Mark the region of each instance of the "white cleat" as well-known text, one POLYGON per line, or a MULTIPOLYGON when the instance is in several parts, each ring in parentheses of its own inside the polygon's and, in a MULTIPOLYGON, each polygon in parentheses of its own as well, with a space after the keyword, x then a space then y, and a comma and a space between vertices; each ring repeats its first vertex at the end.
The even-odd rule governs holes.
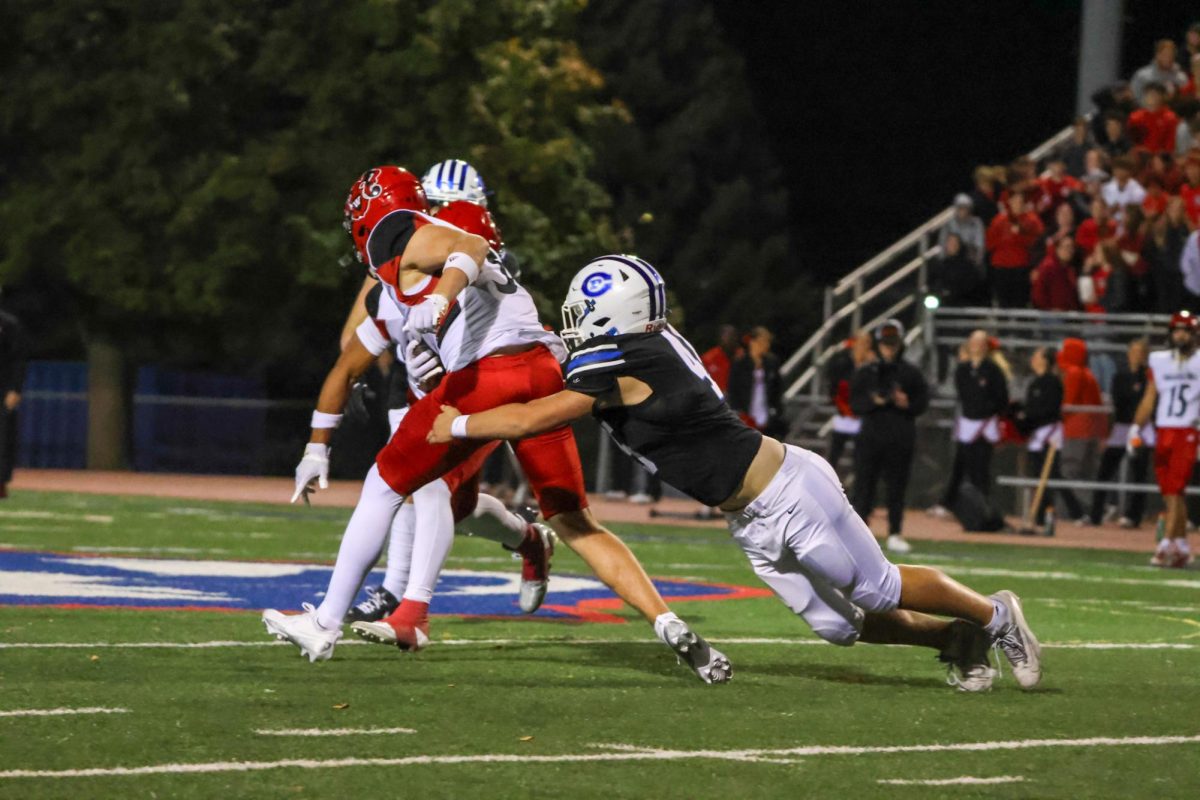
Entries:
POLYGON ((687 665, 704 682, 710 684, 728 682, 732 676, 732 668, 729 660, 724 654, 712 647, 700 636, 692 631, 683 620, 676 618, 661 624, 655 621, 655 634, 676 653, 679 662, 687 665))
POLYGON ((947 519, 952 516, 952 512, 944 506, 940 504, 936 504, 926 510, 926 513, 931 516, 938 519, 947 519))
POLYGON ((1041 681, 1040 645, 1026 621, 1018 597, 1011 591, 1003 590, 991 596, 1005 605, 1009 609, 1010 621, 993 641, 1009 662, 1016 680, 1023 689, 1031 689, 1041 681))
POLYGON ((551 558, 553 554, 556 538, 553 530, 547 525, 535 522, 530 524, 524 541, 516 550, 522 557, 522 577, 519 590, 519 606, 523 613, 532 614, 539 609, 546 595, 548 588, 551 558))
POLYGON ((887 550, 891 552, 902 554, 906 554, 912 552, 912 546, 901 534, 892 534, 887 537, 885 544, 887 550))
POLYGON ((947 683, 963 692, 981 692, 990 690, 998 673, 991 665, 989 655, 992 643, 986 632, 978 626, 962 620, 957 620, 951 623, 951 642, 939 653, 939 659, 947 665, 947 683))
POLYGON ((268 633, 274 636, 278 640, 291 642, 299 648, 302 656, 308 657, 310 663, 331 658, 336 644, 342 637, 341 627, 331 630, 320 627, 317 621, 316 609, 310 603, 303 603, 301 614, 287 615, 273 609, 265 609, 262 615, 262 620, 268 633))

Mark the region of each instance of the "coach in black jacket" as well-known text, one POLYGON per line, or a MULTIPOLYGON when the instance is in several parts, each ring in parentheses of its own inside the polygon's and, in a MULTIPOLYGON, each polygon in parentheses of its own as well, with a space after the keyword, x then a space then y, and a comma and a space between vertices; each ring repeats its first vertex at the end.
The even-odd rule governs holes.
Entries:
POLYGON ((856 369, 850 384, 850 403, 852 411, 863 420, 856 442, 854 507, 865 522, 874 508, 876 482, 881 476, 887 485, 886 497, 888 512, 888 549, 905 553, 911 548, 901 536, 905 494, 914 455, 916 434, 915 418, 926 411, 928 404, 928 386, 921 372, 902 358, 904 347, 904 327, 898 320, 887 320, 875 330, 874 337, 879 359, 856 369))

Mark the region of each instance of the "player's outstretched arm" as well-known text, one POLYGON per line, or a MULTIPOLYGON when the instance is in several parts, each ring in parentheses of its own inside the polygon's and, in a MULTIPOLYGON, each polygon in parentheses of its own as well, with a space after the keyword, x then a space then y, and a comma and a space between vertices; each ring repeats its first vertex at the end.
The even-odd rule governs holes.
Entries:
POLYGON ((509 404, 475 414, 463 415, 455 408, 444 404, 427 437, 430 442, 436 444, 447 443, 454 438, 493 439, 518 439, 551 430, 590 413, 596 398, 567 389, 553 395, 522 404, 509 404))
MULTIPOLYGON (((377 356, 369 351, 356 335, 347 345, 326 377, 319 395, 316 408, 317 414, 336 416, 341 414, 346 404, 353 382, 373 364, 377 356)), ((333 427, 314 427, 310 441, 314 443, 328 444, 332 437, 333 427)))
POLYGON ((341 333, 340 342, 340 349, 344 351, 355 338, 355 331, 368 316, 368 312, 366 304, 366 297, 374 287, 378 285, 378 281, 368 276, 364 280, 362 285, 349 312, 341 333))

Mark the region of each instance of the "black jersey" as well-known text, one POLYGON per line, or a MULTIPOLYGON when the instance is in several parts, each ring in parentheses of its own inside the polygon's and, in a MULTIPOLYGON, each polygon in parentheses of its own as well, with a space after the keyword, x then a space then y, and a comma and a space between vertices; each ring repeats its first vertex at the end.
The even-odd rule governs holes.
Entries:
POLYGON ((719 504, 734 494, 760 447, 762 434, 746 425, 726 404, 691 345, 671 328, 659 333, 642 333, 592 338, 572 352, 564 368, 567 389, 600 398, 616 391, 618 376, 637 378, 651 388, 652 396, 637 405, 605 407, 599 402, 592 413, 622 449, 636 457, 651 472, 675 488, 711 507, 719 504))

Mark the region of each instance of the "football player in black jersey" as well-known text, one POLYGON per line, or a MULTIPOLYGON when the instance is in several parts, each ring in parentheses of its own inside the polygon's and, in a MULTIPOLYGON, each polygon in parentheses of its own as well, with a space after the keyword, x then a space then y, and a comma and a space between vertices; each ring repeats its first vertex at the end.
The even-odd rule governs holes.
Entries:
POLYGON ((850 506, 832 468, 817 454, 779 442, 746 426, 724 402, 691 345, 666 322, 665 285, 654 267, 634 256, 614 255, 591 260, 573 279, 563 308, 563 338, 571 352, 565 368, 566 388, 555 395, 465 416, 445 405, 429 435, 431 442, 446 442, 453 438, 518 439, 592 413, 617 443, 663 480, 704 504, 722 508, 732 533, 759 576, 824 639, 840 646, 863 642, 918 645, 936 648, 951 671, 952 683, 969 692, 989 689, 997 673, 988 660, 991 644, 999 645, 1022 688, 1032 688, 1040 681, 1040 646, 1026 622, 1018 598, 1009 590, 985 597, 930 567, 891 565, 866 525, 850 506))

